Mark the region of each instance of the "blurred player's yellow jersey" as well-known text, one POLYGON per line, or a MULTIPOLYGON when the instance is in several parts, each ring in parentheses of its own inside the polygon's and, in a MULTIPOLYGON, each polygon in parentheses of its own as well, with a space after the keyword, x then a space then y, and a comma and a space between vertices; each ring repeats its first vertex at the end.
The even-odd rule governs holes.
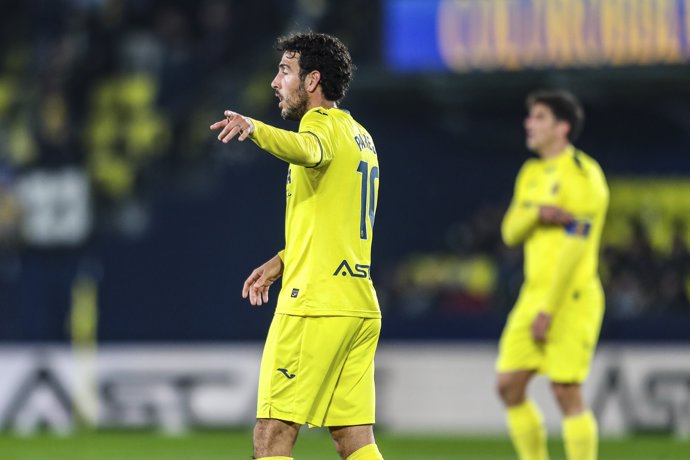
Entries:
POLYGON ((376 150, 370 134, 345 111, 338 109, 315 108, 308 111, 301 120, 298 133, 277 129, 254 120, 255 130, 251 138, 263 149, 290 163, 287 176, 286 197, 285 248, 281 256, 284 262, 283 286, 279 296, 276 312, 304 316, 352 316, 368 318, 380 318, 380 310, 375 290, 370 275, 372 239, 379 185, 379 166, 376 150))
POLYGON ((504 241, 509 245, 524 243, 524 288, 541 299, 536 308, 553 313, 576 288, 584 288, 591 284, 599 284, 598 269, 599 247, 609 199, 609 192, 605 177, 598 163, 583 152, 569 146, 566 151, 552 159, 530 159, 523 166, 517 178, 513 200, 504 220, 502 230, 504 241), (573 215, 575 219, 574 223, 564 226, 538 224, 538 208, 543 205, 552 205, 560 207, 573 215))

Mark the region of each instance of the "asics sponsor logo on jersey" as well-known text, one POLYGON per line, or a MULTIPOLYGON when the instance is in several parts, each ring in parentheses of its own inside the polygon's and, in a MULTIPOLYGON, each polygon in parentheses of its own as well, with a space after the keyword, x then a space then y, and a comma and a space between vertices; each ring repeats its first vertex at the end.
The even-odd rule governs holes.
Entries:
POLYGON ((369 278, 369 270, 370 266, 362 264, 354 264, 354 270, 347 260, 343 260, 335 271, 334 270, 333 276, 337 276, 339 274, 342 276, 348 276, 356 278, 369 278))
POLYGON ((366 149, 371 151, 376 154, 375 146, 372 140, 368 135, 362 134, 358 134, 353 137, 360 151, 366 149))

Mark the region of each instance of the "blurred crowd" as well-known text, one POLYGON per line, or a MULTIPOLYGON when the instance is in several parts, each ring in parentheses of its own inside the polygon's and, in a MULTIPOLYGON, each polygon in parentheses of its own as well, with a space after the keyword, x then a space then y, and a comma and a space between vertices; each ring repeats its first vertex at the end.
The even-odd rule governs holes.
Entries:
POLYGON ((655 251, 651 244, 647 229, 639 219, 631 219, 632 238, 623 246, 608 246, 604 248, 602 261, 605 272, 607 303, 613 314, 626 317, 633 316, 643 313, 690 313, 690 254, 687 243, 687 223, 683 220, 674 221, 672 225, 672 238, 670 251, 666 254, 655 251))
POLYGON ((0 21, 0 192, 0 240, 7 245, 18 233, 26 244, 47 246, 83 244, 96 227, 127 234, 146 231, 145 197, 160 190, 160 183, 194 173, 210 155, 208 125, 227 104, 260 115, 273 95, 267 87, 275 67, 272 45, 276 35, 298 29, 337 27, 336 19, 345 16, 354 18, 341 32, 365 61, 371 55, 359 29, 352 10, 364 2, 348 2, 347 6, 319 0, 248 2, 218 0, 189 1, 127 0, 31 0, 4 5, 0 21))
MULTIPOLYGON (((256 2, 233 0, 31 0, 4 4, 0 20, 0 301, 4 321, 0 325, 0 337, 36 339, 61 336, 56 331, 47 336, 44 327, 60 330, 73 297, 72 288, 82 272, 99 272, 90 254, 99 237, 139 240, 152 231, 152 203, 179 187, 187 194, 204 193, 232 165, 257 161, 249 144, 235 146, 229 156, 208 132, 209 123, 228 107, 271 121, 279 119, 273 95, 268 86, 275 72, 277 54, 271 52, 276 35, 307 29, 334 33, 349 46, 359 68, 355 81, 381 75, 382 34, 381 1, 275 0, 256 2)), ((445 314, 504 314, 513 304, 521 283, 522 251, 504 247, 499 232, 504 205, 483 205, 448 228, 435 250, 402 254, 392 267, 376 273, 383 308, 409 317, 434 312, 445 314)), ((653 197, 645 210, 637 207, 638 188, 623 193, 624 203, 612 203, 611 237, 606 238, 602 253, 602 271, 611 315, 629 316, 652 312, 688 312, 688 279, 689 269, 687 217, 690 205, 665 214, 659 228, 653 197)), ((385 95, 372 105, 398 104, 390 110, 406 109, 409 97, 402 91, 385 95)), ((433 84, 405 88, 407 92, 436 92, 433 84)), ((496 130, 494 116, 485 124, 482 139, 496 130)), ((663 203, 674 202, 673 191, 657 196, 663 203)), ((145 285, 133 296, 147 296, 155 288, 145 285)), ((161 300, 155 307, 167 312, 167 304, 161 300)), ((463 126, 447 119, 439 125, 463 126)), ((407 216, 401 207, 395 215, 407 216)), ((380 89, 390 83, 383 78, 380 89)), ((207 314, 216 315, 210 305, 207 314)))
POLYGON ((275 0, 256 2, 229 0, 29 0, 3 4, 0 16, 0 293, 0 309, 3 313, 0 337, 33 339, 62 337, 66 315, 75 295, 73 289, 83 272, 98 272, 99 239, 141 240, 152 233, 154 205, 180 189, 187 196, 201 195, 222 180, 222 171, 234 163, 252 161, 248 144, 233 149, 233 156, 222 150, 207 128, 228 107, 257 116, 277 116, 270 82, 275 72, 278 55, 272 48, 276 37, 294 30, 328 30, 341 36, 364 64, 376 58, 376 40, 362 30, 378 12, 363 0, 336 3, 323 0, 275 0))
MULTIPOLYGON (((385 305, 393 311, 412 316, 437 312, 443 314, 504 314, 511 309, 517 298, 522 281, 522 252, 520 248, 508 248, 501 242, 500 227, 505 207, 485 204, 469 219, 450 227, 447 232, 444 248, 434 252, 413 254, 405 259, 385 276, 386 284, 385 305)), ((644 314, 690 314, 690 258, 687 218, 679 216, 661 219, 659 223, 665 236, 656 247, 650 235, 650 229, 660 226, 643 221, 642 205, 634 214, 624 214, 616 207, 619 200, 617 194, 627 192, 615 186, 612 190, 613 206, 609 213, 609 221, 623 220, 625 232, 619 233, 615 224, 605 229, 600 261, 600 270, 606 294, 607 315, 622 318, 633 317, 644 314)))

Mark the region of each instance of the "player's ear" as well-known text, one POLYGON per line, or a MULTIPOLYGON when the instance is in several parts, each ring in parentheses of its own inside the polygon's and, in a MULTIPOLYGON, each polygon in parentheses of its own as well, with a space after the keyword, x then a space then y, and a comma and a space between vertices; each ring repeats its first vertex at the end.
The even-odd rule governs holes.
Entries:
POLYGON ((314 92, 318 86, 320 82, 321 77, 319 71, 315 70, 306 75, 305 80, 305 89, 309 92, 314 92))
POLYGON ((564 138, 568 138, 571 128, 571 126, 569 122, 560 120, 562 121, 558 121, 558 128, 559 132, 564 138))

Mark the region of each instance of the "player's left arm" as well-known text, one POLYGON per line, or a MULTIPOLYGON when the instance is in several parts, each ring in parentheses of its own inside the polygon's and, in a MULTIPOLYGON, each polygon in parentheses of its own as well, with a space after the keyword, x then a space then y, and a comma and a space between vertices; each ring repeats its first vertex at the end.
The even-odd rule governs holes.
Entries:
POLYGON ((559 253, 555 259, 557 263, 554 267, 550 267, 550 275, 551 283, 541 306, 539 312, 532 325, 532 335, 536 341, 541 342, 546 341, 546 335, 552 320, 566 300, 570 286, 580 263, 585 256, 590 243, 593 221, 589 218, 583 219, 583 215, 597 215, 590 212, 581 213, 596 202, 593 182, 587 179, 580 169, 564 174, 561 190, 563 194, 560 198, 560 203, 570 203, 580 209, 580 213, 571 213, 563 209, 567 218, 553 223, 561 226, 563 234, 556 251, 559 253))
POLYGON ((270 286, 283 274, 284 268, 284 250, 282 250, 273 257, 259 267, 254 270, 246 280, 243 286, 242 295, 243 298, 249 298, 251 305, 258 306, 268 302, 268 295, 270 286))
POLYGON ((550 325, 552 318, 557 314, 560 307, 564 302, 570 285, 579 263, 585 255, 587 248, 587 237, 571 233, 570 227, 579 225, 575 223, 565 227, 566 236, 558 252, 557 265, 553 268, 552 281, 539 313, 532 324, 532 330, 533 336, 536 341, 543 342, 546 338, 546 334, 550 325))
POLYGON ((541 308, 532 325, 532 332, 534 339, 538 342, 542 342, 546 340, 546 335, 550 326, 552 319, 558 312, 560 306, 564 303, 568 288, 579 263, 585 255, 587 244, 583 238, 568 235, 565 239, 559 251, 558 264, 553 268, 552 281, 541 308))

